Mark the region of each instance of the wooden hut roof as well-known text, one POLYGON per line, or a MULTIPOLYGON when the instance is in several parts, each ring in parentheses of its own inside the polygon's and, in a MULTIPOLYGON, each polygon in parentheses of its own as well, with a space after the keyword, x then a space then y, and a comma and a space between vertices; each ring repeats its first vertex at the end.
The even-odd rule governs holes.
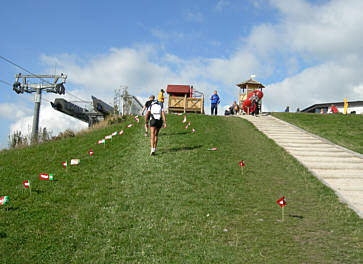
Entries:
POLYGON ((251 78, 250 79, 244 82, 237 84, 236 85, 241 88, 246 88, 246 85, 252 84, 250 85, 255 85, 259 86, 256 88, 265 88, 265 86, 257 81, 251 78))

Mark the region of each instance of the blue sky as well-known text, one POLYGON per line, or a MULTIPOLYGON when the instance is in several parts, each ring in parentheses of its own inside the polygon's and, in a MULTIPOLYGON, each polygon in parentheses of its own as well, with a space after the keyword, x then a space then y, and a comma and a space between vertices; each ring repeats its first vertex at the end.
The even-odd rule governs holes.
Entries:
MULTIPOLYGON (((235 84, 249 78, 251 74, 256 74, 256 79, 266 85, 264 101, 265 111, 282 111, 286 105, 303 108, 313 103, 334 100, 343 100, 345 96, 355 100, 363 100, 363 77, 359 76, 363 54, 361 47, 363 22, 358 11, 363 7, 362 1, 356 0, 307 1, 301 0, 253 0, 235 1, 231 0, 173 1, 72 1, 7 1, 2 3, 0 11, 0 54, 35 73, 54 73, 55 64, 57 72, 68 73, 67 90, 88 101, 93 94, 112 103, 113 91, 122 84, 129 86, 129 91, 142 99, 171 83, 181 83, 192 84, 208 96, 216 88, 222 97, 220 112, 235 100, 238 91, 235 84)), ((29 129, 33 109, 32 96, 28 94, 18 95, 8 86, 0 82, 0 148, 5 147, 10 130, 22 130, 25 134, 29 129)), ((64 128, 80 129, 86 126, 80 122, 54 112, 47 102, 43 102, 41 110, 41 126, 46 126, 56 134, 64 128)), ((15 74, 22 71, 0 59, 0 80, 13 83, 15 74)), ((52 100, 55 96, 45 94, 44 99, 52 100)))

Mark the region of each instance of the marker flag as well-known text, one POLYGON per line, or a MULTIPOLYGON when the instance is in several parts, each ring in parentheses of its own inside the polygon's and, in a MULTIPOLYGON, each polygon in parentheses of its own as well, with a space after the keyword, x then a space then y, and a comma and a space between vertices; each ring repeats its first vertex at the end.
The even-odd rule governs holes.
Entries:
POLYGON ((70 165, 79 165, 80 163, 80 159, 73 159, 70 161, 70 165))
POLYGON ((210 151, 216 151, 218 149, 215 147, 207 149, 210 151))
POLYGON ((92 149, 90 149, 88 153, 89 153, 89 154, 91 157, 94 153, 92 149))
POLYGON ((51 174, 44 173, 40 173, 40 180, 45 180, 52 181, 53 179, 53 175, 51 174))
POLYGON ((130 124, 126 127, 129 128, 130 128, 134 125, 130 124))
POLYGON ((1 197, 0 198, 0 205, 8 205, 9 203, 9 197, 7 196, 3 196, 1 197))
POLYGON ((180 116, 184 114, 183 113, 179 113, 176 115, 180 116))
POLYGON ((284 196, 280 198, 277 202, 281 208, 287 205, 287 203, 285 199, 285 196, 284 196))
POLYGON ((25 188, 29 188, 30 186, 30 182, 31 181, 27 180, 23 182, 25 188))
POLYGON ((192 132, 193 133, 196 131, 193 127, 192 132))
POLYGON ((116 136, 117 135, 117 131, 116 131, 112 133, 111 136, 116 136))
POLYGON ((99 140, 98 143, 99 144, 105 144, 105 139, 101 139, 103 140, 99 140))
POLYGON ((135 116, 135 119, 137 123, 139 123, 139 119, 138 116, 135 116))
POLYGON ((184 118, 182 122, 185 123, 187 120, 185 115, 184 118))
POLYGON ((190 126, 190 124, 192 123, 188 122, 188 126, 190 126))
POLYGON ((108 135, 107 137, 106 135, 104 139, 108 140, 106 139, 112 139, 112 135, 108 135))
POLYGON ((241 160, 239 163, 240 167, 245 167, 246 166, 244 162, 244 160, 241 160))
POLYGON ((187 125, 186 124, 185 129, 188 129, 189 125, 187 125))
POLYGON ((119 135, 122 135, 124 132, 122 129, 119 133, 119 135))
POLYGON ((65 162, 62 162, 62 165, 65 169, 68 165, 67 161, 63 161, 65 162))

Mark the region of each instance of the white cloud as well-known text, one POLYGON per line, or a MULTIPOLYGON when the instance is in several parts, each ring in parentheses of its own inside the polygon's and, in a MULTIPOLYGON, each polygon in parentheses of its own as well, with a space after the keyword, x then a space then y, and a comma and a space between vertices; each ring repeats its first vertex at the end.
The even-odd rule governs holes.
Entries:
POLYGON ((180 32, 167 32, 157 28, 153 28, 152 30, 151 28, 151 34, 155 37, 163 41, 169 40, 180 41, 180 40, 185 38, 185 37, 184 33, 180 32))
POLYGON ((219 0, 216 5, 216 9, 219 11, 220 11, 226 7, 230 6, 230 2, 227 0, 219 0))
POLYGON ((187 21, 191 22, 195 22, 200 23, 204 21, 204 15, 200 12, 193 12, 189 10, 190 11, 185 12, 184 16, 187 21))
POLYGON ((20 104, 21 103, 16 104, 12 103, 0 103, 0 118, 3 118, 9 120, 17 120, 21 118, 26 115, 30 114, 32 110, 27 107, 20 104))
MULTIPOLYGON (((46 127, 48 131, 52 132, 53 135, 57 135, 58 133, 67 130, 65 129, 70 129, 76 132, 88 127, 88 124, 66 115, 53 109, 48 102, 48 104, 42 104, 40 110, 40 114, 39 127, 44 128, 46 127)), ((33 115, 24 116, 10 126, 10 135, 15 131, 21 131, 23 135, 30 135, 32 127, 33 118, 33 115)))

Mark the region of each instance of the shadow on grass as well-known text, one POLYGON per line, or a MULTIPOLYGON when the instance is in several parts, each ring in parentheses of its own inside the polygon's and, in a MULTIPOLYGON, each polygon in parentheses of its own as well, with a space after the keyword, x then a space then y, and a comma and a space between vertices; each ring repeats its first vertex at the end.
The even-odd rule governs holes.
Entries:
POLYGON ((183 135, 191 133, 192 132, 184 131, 182 132, 168 133, 160 133, 159 136, 166 136, 179 135, 183 135))
POLYGON ((4 232, 0 232, 0 238, 6 238, 7 236, 8 235, 4 232))
POLYGON ((174 152, 183 151, 187 151, 197 149, 202 147, 202 145, 195 145, 197 146, 186 147, 172 148, 159 151, 162 153, 174 152))
POLYGON ((289 214, 288 216, 294 218, 302 219, 305 217, 298 215, 293 215, 289 214))

